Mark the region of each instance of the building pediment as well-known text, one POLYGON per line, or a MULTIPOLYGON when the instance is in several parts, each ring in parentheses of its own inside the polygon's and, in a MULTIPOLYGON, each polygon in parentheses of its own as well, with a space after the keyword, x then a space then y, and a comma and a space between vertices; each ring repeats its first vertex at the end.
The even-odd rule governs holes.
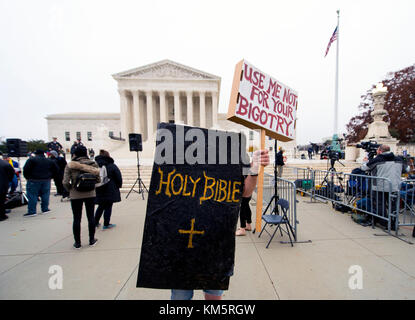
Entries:
POLYGON ((126 79, 162 79, 185 80, 218 80, 221 78, 207 73, 169 60, 164 60, 159 62, 137 68, 118 73, 113 75, 113 78, 117 80, 126 79))

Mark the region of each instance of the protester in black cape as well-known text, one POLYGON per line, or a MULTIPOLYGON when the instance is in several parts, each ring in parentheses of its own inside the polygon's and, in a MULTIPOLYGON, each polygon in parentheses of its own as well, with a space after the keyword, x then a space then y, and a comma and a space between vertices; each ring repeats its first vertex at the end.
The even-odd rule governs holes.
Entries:
POLYGON ((41 199, 41 210, 43 214, 49 213, 49 202, 51 179, 55 178, 58 171, 58 167, 52 160, 45 158, 44 151, 38 149, 35 153, 35 157, 29 158, 26 162, 23 168, 23 175, 27 181, 26 186, 26 192, 28 199, 28 212, 23 216, 28 217, 33 217, 37 215, 36 208, 39 195, 41 199))
POLYGON ((94 210, 96 193, 95 190, 95 184, 100 182, 99 170, 98 165, 95 161, 88 159, 87 150, 84 146, 77 146, 74 152, 74 157, 66 166, 64 173, 63 185, 70 194, 72 213, 73 211, 73 231, 75 243, 73 245, 75 249, 81 249, 81 228, 82 208, 85 203, 86 214, 88 219, 89 239, 89 245, 92 246, 96 244, 97 240, 95 237, 95 227, 94 210), (81 191, 76 186, 79 181, 79 176, 85 173, 91 174, 94 178, 93 185, 93 189, 88 191, 81 191))
POLYGON ((104 221, 103 230, 115 227, 116 225, 110 223, 111 216, 112 212, 113 203, 119 202, 121 201, 120 190, 119 190, 122 186, 122 175, 119 169, 115 164, 113 159, 108 152, 104 150, 100 150, 99 155, 95 159, 101 169, 101 173, 104 166, 107 175, 106 179, 101 176, 101 183, 105 183, 101 186, 97 186, 96 191, 96 203, 99 205, 95 213, 95 222, 97 228, 101 217, 104 213, 104 221))
POLYGON ((8 163, 4 161, 0 161, 0 221, 3 221, 7 219, 5 204, 7 192, 8 192, 10 182, 11 182, 15 174, 15 172, 13 168, 8 163))
POLYGON ((58 170, 57 174, 54 179, 55 187, 56 185, 57 192, 54 196, 62 196, 62 200, 63 199, 69 196, 69 192, 64 188, 62 183, 64 174, 64 171, 67 164, 66 160, 62 157, 57 154, 59 153, 54 150, 53 150, 51 151, 50 152, 50 159, 55 162, 58 168, 58 170))

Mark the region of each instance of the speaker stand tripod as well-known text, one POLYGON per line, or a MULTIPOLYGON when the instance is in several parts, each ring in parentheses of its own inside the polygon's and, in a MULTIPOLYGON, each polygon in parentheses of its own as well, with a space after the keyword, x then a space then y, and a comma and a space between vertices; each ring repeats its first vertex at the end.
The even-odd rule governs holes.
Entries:
POLYGON ((132 191, 133 191, 139 194, 142 194, 143 201, 145 198, 144 199, 144 194, 145 190, 148 194, 148 190, 142 180, 140 176, 140 168, 139 159, 139 155, 138 151, 136 151, 137 155, 137 172, 138 176, 134 184, 127 195, 126 198, 126 200, 132 191), (134 189, 137 184, 138 184, 138 191, 134 189))

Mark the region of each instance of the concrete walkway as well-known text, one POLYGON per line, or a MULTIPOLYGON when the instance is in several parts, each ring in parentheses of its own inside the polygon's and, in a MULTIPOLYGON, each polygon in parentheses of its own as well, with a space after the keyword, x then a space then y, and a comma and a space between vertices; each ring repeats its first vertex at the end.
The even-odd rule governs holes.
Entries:
MULTIPOLYGON (((351 220, 349 214, 342 214, 331 209, 329 205, 317 203, 307 204, 308 198, 298 198, 299 241, 312 239, 312 243, 297 243, 293 248, 288 244, 281 244, 279 234, 268 249, 264 248, 269 237, 265 234, 258 240, 258 233, 236 238, 235 274, 231 279, 229 290, 224 293, 225 299, 415 299, 415 246, 385 234, 382 230, 359 226, 351 220), (359 265, 363 273, 363 288, 354 290, 349 289, 349 267, 359 265)), ((114 206, 112 222, 117 224, 116 228, 104 231, 100 229, 95 236, 100 240, 94 248, 87 246, 87 222, 84 214, 82 225, 82 236, 84 247, 80 250, 73 249, 72 216, 69 202, 60 203, 58 198, 51 197, 51 213, 30 218, 23 218, 27 206, 13 209, 8 220, 0 223, 0 299, 170 299, 169 290, 135 288, 145 214, 146 201, 141 200, 141 195, 131 194, 128 199, 114 206), (63 289, 51 290, 48 285, 50 277, 49 268, 55 264, 63 268, 63 289)), ((401 230, 410 241, 412 231, 408 228, 401 230)), ((197 291, 194 299, 203 299, 201 292, 197 291)))

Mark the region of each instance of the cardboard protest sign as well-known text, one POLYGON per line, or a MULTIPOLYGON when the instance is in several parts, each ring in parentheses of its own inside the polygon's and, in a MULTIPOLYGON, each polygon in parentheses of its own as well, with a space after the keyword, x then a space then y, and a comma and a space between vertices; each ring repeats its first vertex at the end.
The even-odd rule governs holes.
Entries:
POLYGON ((241 124, 252 129, 264 129, 267 136, 269 136, 280 141, 289 141, 295 139, 296 114, 298 99, 298 93, 294 90, 261 71, 245 60, 242 60, 236 65, 235 70, 229 107, 228 112, 228 120, 241 124))
POLYGON ((231 133, 164 123, 158 125, 155 157, 149 191, 137 282, 137 287, 168 289, 227 289, 230 276, 233 272, 235 249, 235 234, 243 188, 243 161, 250 160, 245 158, 245 143, 243 135, 239 133, 231 133))
MULTIPOLYGON (((298 96, 297 92, 263 72, 245 60, 242 60, 236 65, 234 75, 230 101, 228 111, 228 120, 241 124, 252 129, 260 129, 260 146, 261 150, 265 150, 265 135, 284 142, 295 139, 296 113, 298 101, 298 96)), ((256 230, 260 230, 261 226, 263 191, 263 183, 264 167, 260 166, 258 174, 257 189, 256 224, 256 230)))

